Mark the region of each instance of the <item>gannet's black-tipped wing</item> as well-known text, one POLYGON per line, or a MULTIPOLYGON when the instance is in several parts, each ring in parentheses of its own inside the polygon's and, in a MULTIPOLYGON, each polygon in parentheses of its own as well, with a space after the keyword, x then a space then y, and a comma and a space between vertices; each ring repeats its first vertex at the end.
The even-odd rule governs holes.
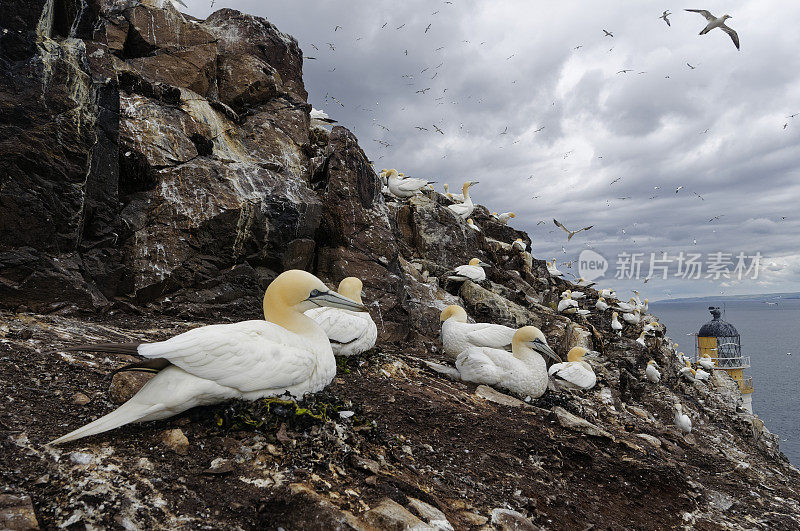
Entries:
POLYGON ((554 224, 569 234, 571 233, 564 225, 557 220, 555 219, 553 219, 554 224))
POLYGON ((720 28, 730 36, 738 51, 739 49, 740 51, 740 45, 738 36, 737 32, 730 28, 724 25, 720 26, 720 28))
POLYGON ((716 20, 716 17, 706 10, 690 9, 685 9, 685 11, 691 12, 695 12, 700 14, 706 18, 706 20, 711 21, 716 20))

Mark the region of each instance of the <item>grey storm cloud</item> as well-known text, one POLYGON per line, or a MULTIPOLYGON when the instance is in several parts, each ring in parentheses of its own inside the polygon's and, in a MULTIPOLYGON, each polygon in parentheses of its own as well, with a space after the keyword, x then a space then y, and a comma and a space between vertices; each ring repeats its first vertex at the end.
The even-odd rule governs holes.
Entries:
MULTIPOLYGON (((671 28, 658 18, 665 7, 651 2, 520 1, 277 1, 235 0, 214 2, 187 0, 190 14, 204 19, 213 10, 228 7, 265 17, 298 40, 305 55, 304 74, 310 102, 353 131, 377 168, 395 167, 410 175, 430 178, 458 190, 465 179, 479 180, 472 197, 492 210, 517 212, 514 224, 532 235, 534 255, 568 264, 588 247, 608 258, 611 267, 602 283, 623 291, 639 288, 653 300, 667 296, 800 290, 800 252, 797 235, 800 230, 800 114, 800 83, 800 33, 794 28, 800 16, 800 4, 773 0, 758 2, 708 0, 698 7, 733 16, 727 23, 740 34, 741 52, 721 30, 698 36, 706 22, 701 16, 672 7, 671 28), (618 253, 703 253, 762 252, 765 266, 757 281, 712 282, 654 278, 650 281, 613 279, 618 253), (554 216, 569 227, 595 226, 570 241, 551 223, 554 216)), ((562 271, 578 274, 575 265, 562 271)))

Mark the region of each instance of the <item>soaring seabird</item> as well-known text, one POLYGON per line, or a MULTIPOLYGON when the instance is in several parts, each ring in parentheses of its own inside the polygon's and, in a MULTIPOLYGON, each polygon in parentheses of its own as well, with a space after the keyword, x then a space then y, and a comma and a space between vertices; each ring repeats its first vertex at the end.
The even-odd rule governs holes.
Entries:
POLYGON ((726 14, 721 17, 716 17, 706 10, 690 9, 686 9, 686 11, 700 13, 708 22, 707 26, 698 35, 702 35, 706 34, 715 28, 719 28, 730 36, 738 51, 740 49, 740 45, 738 35, 735 31, 727 26, 725 22, 728 18, 732 18, 731 16, 726 14))

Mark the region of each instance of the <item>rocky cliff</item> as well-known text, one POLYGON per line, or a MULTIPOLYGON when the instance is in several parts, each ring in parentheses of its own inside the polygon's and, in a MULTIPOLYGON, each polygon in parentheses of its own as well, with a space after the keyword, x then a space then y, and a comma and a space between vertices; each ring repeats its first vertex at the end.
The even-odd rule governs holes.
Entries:
POLYGON ((529 236, 493 221, 481 206, 473 216, 484 232, 475 232, 446 209, 447 199, 430 191, 404 202, 383 197, 379 180, 356 139, 345 127, 311 128, 298 43, 263 19, 222 8, 203 22, 180 14, 169 1, 1 0, 0 7, 0 359, 3 399, 0 403, 0 526, 172 528, 465 528, 493 525, 498 528, 796 528, 800 523, 798 472, 786 462, 764 424, 739 408, 737 387, 721 373, 708 384, 681 382, 669 344, 659 336, 641 348, 633 326, 619 339, 610 330, 608 316, 568 317, 553 312, 554 302, 569 283, 549 276, 543 262, 511 249, 509 242, 529 236), (125 428, 61 449, 43 448, 42 443, 113 408, 137 382, 115 381, 110 393, 108 375, 123 357, 57 353, 57 347, 88 340, 160 339, 203 323, 259 317, 262 290, 281 270, 307 268, 332 285, 350 274, 364 279, 366 300, 379 327, 379 345, 362 359, 341 361, 337 379, 324 393, 301 404, 235 404, 197 410, 170 420, 125 428), (476 320, 540 327, 559 354, 578 344, 601 351, 597 388, 589 393, 550 392, 532 403, 445 378, 427 369, 424 360, 439 360, 438 315, 450 303, 462 304, 476 320), (443 274, 475 256, 491 264, 486 283, 449 286, 443 274), (682 402, 696 428, 685 438, 672 425, 672 405, 682 402), (664 377, 660 385, 647 384, 641 375, 650 357, 662 364, 664 377))

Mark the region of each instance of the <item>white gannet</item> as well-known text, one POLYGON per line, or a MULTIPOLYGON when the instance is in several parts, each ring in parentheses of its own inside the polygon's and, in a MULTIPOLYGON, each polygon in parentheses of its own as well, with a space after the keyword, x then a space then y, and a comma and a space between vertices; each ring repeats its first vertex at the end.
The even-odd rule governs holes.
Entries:
POLYGON ((589 390, 593 388, 596 383, 596 376, 591 366, 584 359, 588 357, 596 357, 596 353, 589 354, 588 348, 580 347, 573 347, 567 354, 567 362, 552 364, 548 371, 549 376, 554 380, 558 387, 562 387, 589 390))
POLYGON ((526 251, 526 245, 521 238, 517 238, 512 244, 512 249, 522 252, 522 251, 526 251))
POLYGON ((428 185, 429 181, 413 178, 408 178, 399 173, 394 169, 390 169, 386 172, 388 183, 388 187, 391 194, 400 198, 409 198, 420 192, 422 188, 428 185))
POLYGON ((618 302, 617 305, 618 309, 626 313, 630 313, 637 309, 638 306, 634 298, 630 298, 628 303, 618 302))
POLYGON ((462 281, 471 280, 477 282, 483 281, 487 278, 483 267, 490 267, 490 265, 481 261, 479 258, 474 258, 470 260, 469 264, 456 267, 454 271, 455 274, 448 276, 448 279, 458 281, 462 281))
POLYGON ((579 277, 576 282, 573 283, 579 287, 583 287, 588 288, 594 286, 596 283, 584 279, 583 277, 579 277))
POLYGON ((578 308, 575 310, 578 315, 585 317, 591 313, 591 311, 587 309, 582 309, 578 308))
POLYGON ((463 202, 451 205, 448 205, 448 208, 463 219, 466 219, 470 217, 475 208, 471 198, 469 195, 469 187, 479 183, 476 181, 466 181, 463 186, 463 202))
POLYGON ((546 363, 543 354, 559 362, 561 361, 555 352, 549 347, 541 330, 532 326, 525 326, 516 331, 512 340, 512 352, 488 347, 471 347, 458 355, 455 364, 462 380, 477 383, 496 386, 510 391, 522 396, 541 397, 547 389, 548 379, 546 363))
POLYGON ((557 277, 562 277, 563 273, 559 270, 556 267, 556 261, 554 258, 552 262, 546 262, 547 266, 548 273, 552 276, 557 277))
POLYGON ((614 311, 612 314, 611 328, 615 331, 616 331, 618 335, 621 335, 621 332, 623 328, 623 325, 619 322, 618 317, 618 312, 614 311))
POLYGON ((570 294, 571 298, 575 300, 579 300, 583 299, 586 296, 584 292, 576 291, 571 291, 570 294))
MULTIPOLYGON (((331 307, 322 307, 308 310, 304 313, 313 319, 326 333, 330 341, 334 355, 351 356, 357 355, 369 350, 375 345, 377 338, 377 326, 368 312, 361 311, 357 312, 351 310, 331 307)), ((347 277, 340 282, 337 291, 341 295, 362 305, 361 296, 363 285, 361 280, 355 277, 347 277)))
POLYGON ((631 313, 623 313, 622 317, 624 321, 635 325, 640 323, 639 309, 637 308, 631 313))
POLYGON ((698 361, 698 364, 704 369, 709 371, 714 369, 715 365, 713 359, 705 352, 698 361))
POLYGON ((726 14, 721 17, 716 17, 706 10, 692 9, 686 9, 686 11, 698 13, 702 15, 708 22, 707 26, 698 35, 702 35, 706 34, 715 28, 719 28, 730 36, 738 51, 740 49, 740 45, 738 35, 735 31, 727 26, 725 22, 728 18, 732 18, 731 16, 726 14))
POLYGON ((642 347, 646 347, 645 335, 645 331, 642 331, 640 335, 637 339, 636 342, 642 346, 642 347))
POLYGON ((234 398, 249 400, 288 393, 296 397, 320 391, 330 383, 335 376, 336 364, 329 341, 323 330, 302 312, 315 307, 328 306, 357 311, 367 311, 365 306, 331 291, 315 275, 299 270, 291 270, 280 274, 268 287, 263 299, 264 320, 252 320, 229 324, 202 326, 157 343, 88 345, 73 348, 79 350, 123 352, 143 356, 147 361, 130 365, 128 369, 146 368, 158 372, 132 398, 114 411, 48 444, 57 444, 104 432, 131 423, 168 418, 198 405, 210 405, 234 398))
POLYGON ((440 315, 441 329, 441 338, 444 350, 447 355, 453 358, 468 348, 474 346, 510 350, 513 337, 516 330, 506 326, 488 323, 468 323, 466 310, 456 305, 452 305, 445 308, 440 315))
POLYGON ((554 224, 558 227, 565 231, 568 235, 568 242, 574 236, 578 233, 582 231, 586 231, 592 228, 594 225, 589 226, 573 231, 568 229, 556 219, 553 219, 554 224))
POLYGON ((675 407, 675 412, 674 421, 676 426, 685 434, 691 433, 692 425, 690 418, 687 415, 683 413, 682 406, 680 403, 676 403, 674 407, 675 407))
MULTIPOLYGON (((454 194, 450 193, 449 190, 449 184, 445 183, 443 186, 444 191, 444 195, 448 198, 452 200, 456 200, 454 194)), ((463 200, 463 195, 462 198, 463 200)))
POLYGON ((695 371, 687 360, 686 366, 681 368, 678 372, 679 376, 682 377, 688 381, 692 382, 696 382, 695 371))
POLYGON ((696 369, 693 374, 696 380, 702 381, 705 380, 709 380, 711 374, 702 369, 696 369))
POLYGON ((332 119, 323 111, 318 109, 312 108, 310 113, 311 125, 314 126, 328 125, 330 124, 337 123, 337 121, 332 119))
POLYGON ((609 306, 603 297, 599 297, 595 304, 595 308, 601 311, 603 311, 607 310, 609 306))
POLYGON ((557 311, 560 313, 575 313, 575 311, 578 307, 578 303, 571 298, 571 294, 570 290, 567 290, 561 294, 561 299, 557 306, 557 311))
POLYGON ((598 291, 599 295, 607 299, 616 299, 616 295, 614 291, 610 289, 602 289, 598 291))
POLYGON ((494 218, 502 224, 506 225, 511 218, 515 218, 516 214, 513 212, 506 212, 498 215, 495 211, 492 215, 493 219, 494 218))
POLYGON ((643 303, 642 304, 640 309, 645 313, 648 311, 649 307, 649 303, 648 298, 645 298, 643 303))
POLYGON ((481 232, 481 229, 476 225, 475 225, 473 220, 471 219, 473 218, 469 218, 468 220, 467 218, 467 225, 474 230, 478 232, 481 232))
POLYGON ((649 360, 649 361, 645 370, 645 375, 647 379, 651 382, 655 383, 659 383, 661 378, 661 374, 658 370, 658 367, 655 361, 653 359, 649 360))

